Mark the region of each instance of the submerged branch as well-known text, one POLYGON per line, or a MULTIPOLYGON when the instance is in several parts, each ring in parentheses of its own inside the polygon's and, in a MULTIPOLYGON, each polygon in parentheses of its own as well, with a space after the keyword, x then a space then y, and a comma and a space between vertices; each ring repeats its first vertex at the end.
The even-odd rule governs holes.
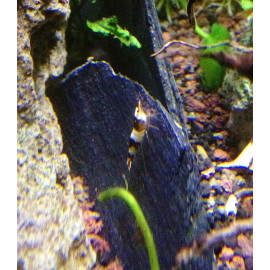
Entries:
POLYGON ((192 44, 182 41, 177 40, 173 40, 169 42, 167 42, 160 50, 150 55, 152 56, 156 56, 160 54, 164 51, 169 47, 175 44, 178 44, 186 46, 199 50, 207 49, 211 49, 223 46, 230 46, 237 50, 242 52, 244 53, 248 53, 253 52, 253 48, 249 47, 241 46, 237 44, 234 42, 227 40, 229 41, 223 41, 214 45, 204 45, 200 46, 192 44))
POLYGON ((204 250, 215 247, 217 244, 225 242, 226 239, 235 237, 241 234, 249 231, 253 231, 253 217, 248 219, 244 219, 235 221, 230 226, 220 229, 213 230, 209 233, 205 235, 198 239, 194 240, 191 247, 185 247, 181 249, 178 253, 176 257, 176 262, 177 266, 181 266, 182 263, 186 264, 189 260, 202 254, 204 250))

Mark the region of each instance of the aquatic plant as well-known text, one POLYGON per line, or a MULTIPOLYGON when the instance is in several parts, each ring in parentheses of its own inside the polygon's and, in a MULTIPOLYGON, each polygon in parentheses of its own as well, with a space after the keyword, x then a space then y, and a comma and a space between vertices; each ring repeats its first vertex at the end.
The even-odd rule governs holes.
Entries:
POLYGON ((241 2, 241 7, 245 10, 253 8, 253 1, 251 0, 241 0, 240 4, 241 2))
POLYGON ((232 16, 236 11, 240 9, 239 8, 240 7, 245 10, 252 8, 253 8, 253 1, 251 0, 223 0, 220 5, 221 8, 222 6, 226 8, 229 15, 230 16, 232 16), (237 9, 237 7, 238 5, 238 9, 237 9))
MULTIPOLYGON (((216 12, 218 12, 218 14, 221 10, 225 10, 228 14, 230 16, 232 16, 237 12, 241 10, 241 8, 245 10, 253 8, 253 1, 251 0, 218 0, 214 1, 210 0, 202 0, 204 1, 200 1, 200 7, 201 9, 208 8, 216 8, 216 12)), ((197 2, 199 1, 195 0, 188 0, 188 9, 191 11, 189 8, 190 5, 190 7, 197 2)))
MULTIPOLYGON (((200 65, 203 70, 202 75, 202 79, 203 83, 208 90, 213 91, 221 86, 224 78, 226 69, 216 60, 212 58, 208 57, 202 57, 200 59, 200 65)), ((196 33, 203 37, 202 44, 208 46, 212 46, 221 42, 226 41, 231 41, 231 36, 228 30, 222 26, 215 23, 212 25, 211 30, 209 34, 205 32, 199 27, 196 22, 195 29, 196 33)), ((202 50, 202 55, 208 54, 219 51, 224 51, 228 50, 229 46, 227 45, 216 47, 202 50)))
POLYGON ((92 22, 91 22, 87 20, 87 25, 92 31, 103 34, 105 36, 111 35, 115 38, 119 39, 121 42, 127 46, 134 46, 141 49, 141 45, 139 41, 134 36, 130 34, 128 30, 123 29, 118 23, 118 19, 116 16, 112 16, 108 18, 104 18, 98 21, 92 22))
POLYGON ((170 23, 172 22, 171 18, 171 14, 172 8, 179 11, 182 8, 187 9, 187 0, 155 0, 156 5, 156 9, 159 13, 163 11, 165 11, 166 15, 167 18, 170 23))
POLYGON ((157 256, 156 249, 152 233, 141 209, 138 203, 133 195, 125 189, 123 188, 115 187, 117 188, 110 188, 99 194, 98 199, 102 202, 104 202, 111 198, 118 198, 122 199, 126 202, 133 213, 138 224, 142 232, 148 251, 149 258, 150 260, 151 270, 159 270, 159 264, 157 256))

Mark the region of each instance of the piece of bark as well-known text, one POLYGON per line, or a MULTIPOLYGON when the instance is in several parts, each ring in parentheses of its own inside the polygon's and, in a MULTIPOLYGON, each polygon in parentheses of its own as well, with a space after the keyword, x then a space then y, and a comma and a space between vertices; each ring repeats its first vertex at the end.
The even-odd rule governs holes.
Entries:
POLYGON ((252 81, 253 81, 253 52, 240 55, 224 52, 220 51, 222 52, 217 52, 210 55, 220 63, 226 67, 232 68, 241 74, 241 75, 246 77, 252 81))

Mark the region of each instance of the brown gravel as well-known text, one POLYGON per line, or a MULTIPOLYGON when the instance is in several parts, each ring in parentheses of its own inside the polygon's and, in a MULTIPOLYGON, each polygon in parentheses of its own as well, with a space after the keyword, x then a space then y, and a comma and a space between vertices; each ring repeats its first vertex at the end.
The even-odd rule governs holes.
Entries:
POLYGON ((215 160, 224 161, 228 161, 230 157, 228 153, 221 149, 217 148, 218 149, 215 149, 213 153, 213 158, 214 156, 215 160))
MULTIPOLYGON (((201 173, 202 185, 202 192, 211 193, 215 202, 225 203, 230 194, 244 187, 252 187, 252 173, 244 171, 223 169, 217 169, 216 165, 226 161, 230 161, 236 158, 240 152, 238 147, 234 142, 242 140, 238 138, 231 139, 233 133, 229 121, 232 113, 230 109, 230 105, 222 96, 217 93, 209 93, 204 88, 200 79, 199 54, 195 49, 184 46, 175 45, 165 50, 167 51, 157 57, 167 57, 171 62, 175 78, 182 100, 185 116, 186 116, 190 142, 194 150, 197 154, 201 173), (217 190, 222 193, 217 195, 217 190)), ((252 269, 252 255, 253 251, 252 242, 252 236, 242 235, 230 241, 235 244, 230 247, 226 246, 220 247, 221 251, 217 258, 217 265, 218 269, 252 269), (236 248, 241 251, 236 252, 236 248)), ((177 39, 183 41, 196 45, 200 45, 201 39, 193 30, 187 19, 181 16, 181 19, 173 19, 174 24, 168 26, 168 23, 164 22, 164 27, 167 31, 163 32, 165 42, 177 39)), ((227 28, 236 42, 240 41, 246 28, 246 18, 244 12, 229 17, 227 13, 223 11, 217 17, 216 22, 227 28)), ((236 218, 245 218, 252 217, 253 213, 253 198, 245 198, 239 204, 239 214, 236 218)), ((210 28, 210 23, 207 18, 206 13, 202 12, 197 19, 200 26, 206 30, 210 28)), ((215 222, 213 218, 210 228, 219 228, 223 226, 228 226, 228 220, 219 219, 215 222)), ((207 203, 207 197, 202 200, 207 203)), ((246 135, 239 132, 239 136, 246 135)))

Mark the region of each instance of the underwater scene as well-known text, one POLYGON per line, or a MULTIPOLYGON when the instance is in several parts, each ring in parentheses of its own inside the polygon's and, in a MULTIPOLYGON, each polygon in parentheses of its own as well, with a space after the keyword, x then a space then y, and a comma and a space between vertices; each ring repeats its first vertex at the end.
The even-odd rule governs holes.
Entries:
POLYGON ((253 0, 61 0, 19 1, 17 11, 17 229, 17 269, 24 270, 170 270, 253 270, 253 0))

